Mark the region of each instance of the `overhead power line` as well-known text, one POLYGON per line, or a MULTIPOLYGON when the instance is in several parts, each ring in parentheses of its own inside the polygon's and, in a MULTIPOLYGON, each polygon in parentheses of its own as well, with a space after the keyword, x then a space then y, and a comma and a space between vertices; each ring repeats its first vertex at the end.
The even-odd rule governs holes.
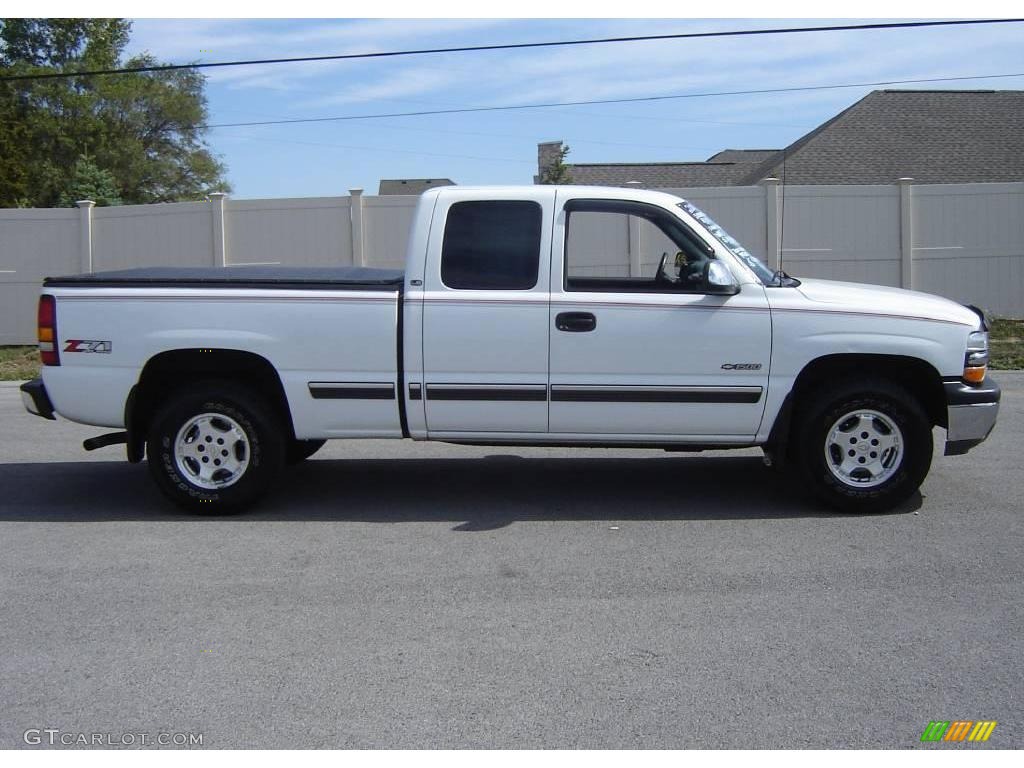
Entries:
POLYGON ((8 82, 169 71, 181 70, 275 64, 383 58, 437 54, 479 52, 654 41, 827 32, 902 29, 1017 23, 1024 22, 1024 18, 986 19, 904 22, 889 22, 801 27, 732 30, 549 41, 465 46, 296 57, 173 64, 77 71, 0 76, 0 82, 8 82))
POLYGON ((590 105, 600 105, 650 102, 728 96, 752 95, 898 85, 1024 77, 1024 72, 994 74, 878 81, 852 83, 710 92, 705 92, 591 100, 455 108, 417 111, 302 118, 211 124, 201 126, 209 129, 222 128, 332 122, 401 117, 410 117, 568 107, 590 105))

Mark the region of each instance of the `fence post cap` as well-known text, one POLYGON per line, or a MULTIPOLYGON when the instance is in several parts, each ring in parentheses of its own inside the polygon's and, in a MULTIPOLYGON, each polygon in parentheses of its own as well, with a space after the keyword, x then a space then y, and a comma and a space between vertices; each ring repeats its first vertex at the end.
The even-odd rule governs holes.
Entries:
POLYGON ((351 188, 349 191, 351 196, 361 196, 364 192, 363 188, 351 188))
POLYGON ((760 184, 772 185, 780 183, 778 178, 773 176, 769 176, 761 180, 760 184))
POLYGON ((207 194, 210 199, 215 200, 223 199, 227 197, 227 193, 223 192, 211 192, 207 194))
POLYGON ((79 200, 74 204, 78 207, 84 209, 92 208, 96 205, 95 201, 89 200, 79 200))
POLYGON ((900 184, 909 184, 914 181, 914 177, 901 177, 896 181, 900 184))

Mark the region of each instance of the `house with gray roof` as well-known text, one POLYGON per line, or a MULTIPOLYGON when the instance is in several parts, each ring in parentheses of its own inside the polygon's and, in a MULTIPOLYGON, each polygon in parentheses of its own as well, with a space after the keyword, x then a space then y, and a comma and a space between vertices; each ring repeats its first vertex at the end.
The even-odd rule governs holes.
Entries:
MULTIPOLYGON (((733 185, 750 170, 774 155, 777 150, 724 150, 703 161, 651 163, 580 163, 568 164, 573 184, 603 186, 625 186, 638 185, 647 188, 665 188, 733 185)), ((556 162, 561 153, 564 144, 560 141, 542 143, 538 145, 538 174, 534 180, 537 184, 543 171, 556 162)))
MULTIPOLYGON (((754 185, 770 175, 799 185, 890 184, 903 177, 913 178, 916 183, 973 183, 1024 181, 1024 91, 881 90, 872 92, 782 150, 724 150, 704 161, 656 163, 593 163, 567 164, 574 184, 623 186, 635 183, 650 188, 754 185)), ((557 158, 562 142, 549 142, 538 146, 538 174, 557 158)))
POLYGON ((434 179, 380 179, 378 195, 419 195, 432 188, 444 186, 451 186, 455 184, 450 178, 438 178, 434 179))

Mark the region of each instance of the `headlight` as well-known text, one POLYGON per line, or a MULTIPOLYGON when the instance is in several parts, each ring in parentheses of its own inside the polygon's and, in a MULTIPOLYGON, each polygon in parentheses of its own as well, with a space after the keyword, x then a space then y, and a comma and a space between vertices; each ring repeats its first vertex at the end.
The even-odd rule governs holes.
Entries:
POLYGON ((972 384, 979 384, 984 380, 989 359, 988 344, 988 332, 979 331, 969 334, 964 364, 963 380, 972 384))

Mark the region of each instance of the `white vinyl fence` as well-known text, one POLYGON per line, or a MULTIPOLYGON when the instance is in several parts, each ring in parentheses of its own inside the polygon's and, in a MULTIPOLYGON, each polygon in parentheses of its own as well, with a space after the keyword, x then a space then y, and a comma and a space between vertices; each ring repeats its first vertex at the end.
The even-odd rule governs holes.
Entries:
MULTIPOLYGON (((873 186, 783 186, 770 180, 759 186, 665 190, 693 201, 771 267, 783 266, 792 275, 867 282, 918 289, 983 306, 1001 316, 1024 317, 1024 183, 949 185, 914 185, 910 179, 897 184, 873 186)), ((0 209, 0 344, 34 343, 36 299, 40 282, 45 276, 153 265, 348 265, 402 268, 416 196, 368 197, 354 189, 348 197, 234 200, 215 194, 206 202, 96 208, 86 201, 74 209, 0 209)), ((623 218, 617 225, 602 221, 580 235, 592 254, 588 268, 593 274, 649 274, 667 244, 648 224, 631 225, 623 218)))

